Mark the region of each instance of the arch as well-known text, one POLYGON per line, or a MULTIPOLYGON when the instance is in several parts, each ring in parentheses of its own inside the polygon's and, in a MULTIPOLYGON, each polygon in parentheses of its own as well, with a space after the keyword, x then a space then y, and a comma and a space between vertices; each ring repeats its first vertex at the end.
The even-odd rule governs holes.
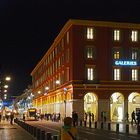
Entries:
POLYGON ((94 114, 94 118, 92 118, 92 121, 97 120, 98 112, 98 100, 97 95, 91 92, 87 93, 84 97, 84 111, 88 116, 93 113, 94 114))
POLYGON ((139 112, 137 111, 140 110, 140 93, 136 92, 133 92, 129 94, 128 99, 128 110, 129 116, 129 120, 131 120, 131 115, 134 110, 135 113, 139 112))
POLYGON ((124 98, 123 94, 120 93, 120 92, 116 92, 112 94, 110 98, 110 115, 111 121, 122 121, 123 120, 124 108, 124 98))

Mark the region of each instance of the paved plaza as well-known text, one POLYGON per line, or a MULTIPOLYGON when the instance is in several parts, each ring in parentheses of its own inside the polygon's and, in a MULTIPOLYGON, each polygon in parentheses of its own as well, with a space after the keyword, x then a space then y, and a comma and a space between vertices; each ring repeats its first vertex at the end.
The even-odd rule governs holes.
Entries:
POLYGON ((16 124, 11 125, 9 121, 3 121, 1 122, 0 123, 0 140, 35 140, 35 138, 19 126, 16 124))

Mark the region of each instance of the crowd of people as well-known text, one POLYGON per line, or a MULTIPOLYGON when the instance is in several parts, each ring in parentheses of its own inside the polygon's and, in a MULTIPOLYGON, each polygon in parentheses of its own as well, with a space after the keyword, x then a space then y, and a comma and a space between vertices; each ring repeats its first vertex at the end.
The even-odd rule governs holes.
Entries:
MULTIPOLYGON (((134 123, 140 125, 140 109, 136 114, 134 110, 131 114, 131 123, 133 124, 134 123)), ((127 112, 126 116, 126 120, 129 121, 129 114, 127 112)))
POLYGON ((37 115, 38 119, 43 120, 48 120, 46 121, 50 120, 55 122, 59 122, 61 118, 61 114, 59 113, 51 113, 53 114, 47 113, 49 114, 46 113, 44 114, 39 114, 37 115))
POLYGON ((0 123, 3 119, 5 122, 5 120, 10 122, 11 125, 13 125, 14 116, 14 112, 9 113, 11 114, 2 115, 2 113, 0 113, 0 123))

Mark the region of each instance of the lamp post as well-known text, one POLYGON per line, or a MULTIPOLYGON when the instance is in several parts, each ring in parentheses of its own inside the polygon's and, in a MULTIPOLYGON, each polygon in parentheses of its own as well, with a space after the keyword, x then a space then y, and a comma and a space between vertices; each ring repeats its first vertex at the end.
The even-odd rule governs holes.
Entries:
POLYGON ((64 93, 65 99, 64 99, 65 111, 65 118, 66 116, 66 112, 67 114, 66 107, 66 100, 67 88, 64 88, 64 93))

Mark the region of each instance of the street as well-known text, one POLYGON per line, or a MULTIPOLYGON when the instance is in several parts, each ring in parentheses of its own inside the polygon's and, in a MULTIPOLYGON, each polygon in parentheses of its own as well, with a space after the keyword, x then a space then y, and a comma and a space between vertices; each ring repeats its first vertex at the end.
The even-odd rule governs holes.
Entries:
MULTIPOLYGON (((102 130, 98 128, 98 129, 91 128, 85 127, 78 127, 78 136, 79 140, 94 140, 92 139, 97 140, 138 140, 140 139, 140 135, 132 134, 134 135, 130 134, 127 134, 119 132, 120 133, 118 133, 114 131, 102 130)), ((59 132, 62 125, 62 123, 48 121, 42 120, 44 121, 29 121, 25 122, 27 123, 34 126, 39 127, 41 129, 46 131, 47 132, 51 132, 53 136, 54 135, 59 135, 59 132)))

